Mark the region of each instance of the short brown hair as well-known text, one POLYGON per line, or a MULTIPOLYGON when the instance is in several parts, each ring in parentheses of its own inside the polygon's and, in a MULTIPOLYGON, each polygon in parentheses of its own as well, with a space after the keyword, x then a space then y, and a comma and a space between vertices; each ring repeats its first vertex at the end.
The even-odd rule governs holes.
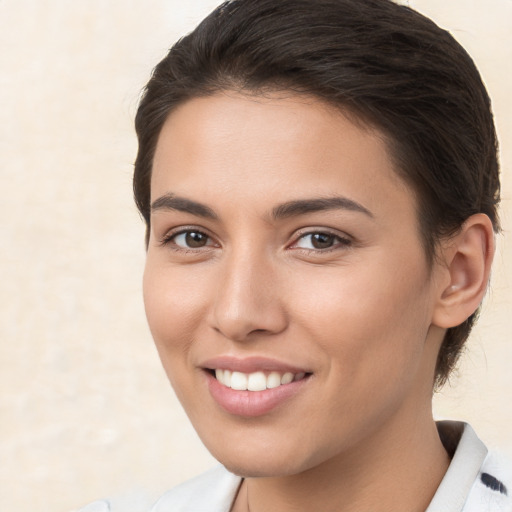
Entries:
MULTIPOLYGON (((230 89, 255 93, 265 90, 287 90, 316 97, 379 129, 385 135, 397 172, 416 194, 418 205, 418 219, 427 258, 432 264, 438 240, 457 232, 468 217, 480 212, 489 216, 496 231, 500 229, 497 208, 500 192, 496 137, 489 97, 472 59, 450 34, 416 11, 388 0, 231 0, 220 5, 191 33, 178 41, 155 69, 145 89, 136 117, 136 127, 139 143, 134 176, 135 200, 150 232, 150 184, 153 156, 160 131, 170 111, 188 99, 230 89)), ((476 312, 462 324, 448 330, 439 353, 435 376, 437 385, 443 384, 455 364, 476 318, 476 312)))

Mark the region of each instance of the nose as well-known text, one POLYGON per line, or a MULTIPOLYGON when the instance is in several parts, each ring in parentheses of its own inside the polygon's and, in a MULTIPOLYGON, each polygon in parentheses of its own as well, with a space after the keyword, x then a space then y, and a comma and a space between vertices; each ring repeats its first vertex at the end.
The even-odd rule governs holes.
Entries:
POLYGON ((223 262, 223 269, 219 276, 215 297, 210 314, 210 325, 228 339, 239 342, 248 340, 258 336, 266 336, 280 333, 286 329, 288 322, 275 264, 261 256, 251 255, 244 256, 233 254, 223 262))

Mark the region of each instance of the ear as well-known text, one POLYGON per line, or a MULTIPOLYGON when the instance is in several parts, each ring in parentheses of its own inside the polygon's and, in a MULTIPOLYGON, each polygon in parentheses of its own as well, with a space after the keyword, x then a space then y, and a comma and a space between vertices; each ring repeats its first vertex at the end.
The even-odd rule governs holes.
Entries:
POLYGON ((432 323, 443 328, 455 327, 463 322, 477 310, 485 294, 489 279, 491 266, 495 250, 493 226, 488 216, 484 214, 474 214, 464 223, 459 233, 442 243, 440 258, 443 263, 441 270, 443 278, 439 280, 440 286, 432 323))

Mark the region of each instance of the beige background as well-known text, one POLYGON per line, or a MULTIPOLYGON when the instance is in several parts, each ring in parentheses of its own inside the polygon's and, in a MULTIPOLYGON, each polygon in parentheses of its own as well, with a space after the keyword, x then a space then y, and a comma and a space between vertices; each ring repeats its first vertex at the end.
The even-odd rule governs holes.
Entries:
MULTIPOLYGON (((214 463, 193 432, 167 384, 146 327, 141 298, 141 276, 144 258, 143 227, 131 200, 131 175, 136 146, 132 125, 138 95, 152 68, 178 36, 191 28, 218 2, 214 0, 175 1, 171 0, 1 0, 0 5, 0 248, 2 257, 0 295, 0 510, 21 512, 68 511, 98 497, 125 496, 126 512, 141 510, 167 488, 214 463)), ((512 456, 510 392, 512 388, 511 286, 512 237, 500 239, 492 289, 478 330, 472 338, 458 378, 436 398, 437 415, 470 420, 490 446, 500 445, 512 456)), ((505 236, 511 227, 512 143, 511 63, 512 59, 512 0, 412 0, 408 2, 454 33, 474 57, 492 94, 502 149, 504 225, 505 236)))

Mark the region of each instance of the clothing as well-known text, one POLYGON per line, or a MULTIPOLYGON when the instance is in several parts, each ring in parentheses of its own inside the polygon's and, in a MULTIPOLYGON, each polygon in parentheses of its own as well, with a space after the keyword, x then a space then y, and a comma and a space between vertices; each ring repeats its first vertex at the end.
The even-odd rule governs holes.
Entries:
MULTIPOLYGON (((426 512, 512 512, 512 464, 496 454, 490 453, 468 424, 456 422, 439 422, 438 427, 441 438, 448 452, 453 455, 449 468, 426 512)), ((242 479, 228 472, 223 466, 219 466, 174 488, 163 495, 149 512, 229 512, 242 479)), ((88 506, 98 508, 84 508, 78 512, 119 512, 110 509, 107 502, 96 502, 88 506)))

